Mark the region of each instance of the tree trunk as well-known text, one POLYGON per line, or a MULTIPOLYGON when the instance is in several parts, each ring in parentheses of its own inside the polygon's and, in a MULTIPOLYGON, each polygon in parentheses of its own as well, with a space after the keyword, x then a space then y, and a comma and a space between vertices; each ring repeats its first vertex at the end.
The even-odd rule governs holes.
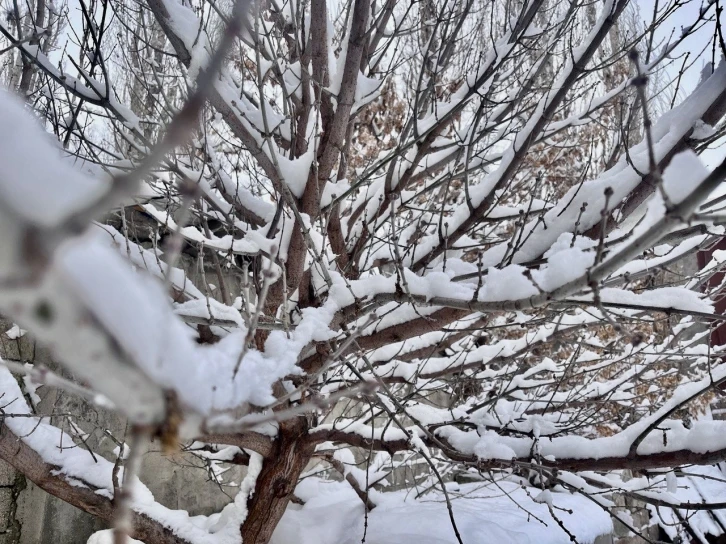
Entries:
POLYGON ((256 482, 255 491, 248 503, 248 515, 241 529, 243 544, 267 544, 284 513, 296 487, 299 477, 311 458, 314 450, 314 443, 309 439, 308 432, 309 427, 306 418, 300 417, 281 423, 275 450, 265 461, 256 482))

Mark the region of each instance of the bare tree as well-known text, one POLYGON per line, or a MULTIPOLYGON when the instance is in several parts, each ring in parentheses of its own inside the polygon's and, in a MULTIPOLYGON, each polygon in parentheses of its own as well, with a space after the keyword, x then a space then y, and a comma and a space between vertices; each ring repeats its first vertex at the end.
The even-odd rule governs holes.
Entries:
MULTIPOLYGON (((726 70, 719 1, 706 1, 678 35, 660 38, 690 2, 658 1, 652 14, 640 15, 626 1, 481 0, 220 2, 209 0, 94 0, 66 6, 39 0, 9 6, 0 24, 3 77, 60 143, 52 143, 11 95, 0 96, 0 310, 46 345, 71 378, 9 360, 0 374, 3 408, 0 455, 45 491, 114 524, 119 542, 128 534, 147 543, 269 542, 307 469, 339 473, 371 511, 382 479, 419 462, 426 466, 406 483, 440 491, 453 512, 445 483, 464 471, 487 481, 516 477, 541 490, 558 489, 583 495, 618 517, 612 493, 662 506, 689 508, 664 492, 667 478, 647 471, 726 460, 724 423, 689 419, 704 409, 726 377, 719 348, 707 346, 708 327, 722 320, 711 304, 719 289, 708 280, 722 269, 722 256, 697 273, 663 279, 662 271, 723 236, 722 196, 712 195, 726 176, 726 162, 708 170, 698 156, 724 136, 726 70), (229 461, 250 467, 232 504, 205 526, 134 491, 140 452, 151 439, 203 455, 237 447, 229 461), (128 418, 130 453, 108 461, 84 449, 59 449, 59 442, 77 440, 34 411, 9 371, 22 374, 128 418), (679 53, 682 42, 697 32, 713 32, 711 47, 697 55, 679 53), (699 85, 683 98, 682 77, 707 60, 699 85), (607 475, 627 469, 637 474, 628 484, 607 475)), ((452 531, 463 541, 452 512, 452 531)))

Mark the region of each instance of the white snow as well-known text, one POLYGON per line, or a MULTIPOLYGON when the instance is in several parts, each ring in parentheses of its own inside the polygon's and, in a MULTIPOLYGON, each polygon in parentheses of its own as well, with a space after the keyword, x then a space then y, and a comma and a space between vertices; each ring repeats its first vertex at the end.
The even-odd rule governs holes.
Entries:
MULTIPOLYGON (((114 544, 114 537, 112 528, 94 533, 87 541, 87 544, 114 544)), ((135 539, 127 539, 128 544, 144 544, 144 543, 135 539)))
MULTIPOLYGON (((519 484, 503 480, 498 486, 493 484, 461 484, 456 492, 449 491, 458 529, 465 544, 501 542, 511 544, 562 544, 569 541, 568 537, 553 519, 546 503, 539 503, 532 498, 540 493, 535 489, 523 490, 519 484)), ((364 513, 361 501, 346 484, 309 478, 300 483, 295 493, 307 502, 302 508, 292 507, 288 509, 273 536, 271 544, 355 544, 360 543, 364 533, 364 513), (330 516, 334 507, 336 515, 330 516)), ((405 491, 374 494, 377 507, 369 513, 365 541, 370 544, 457 544, 442 493, 433 492, 416 501, 405 491)), ((607 513, 586 498, 565 492, 553 492, 551 496, 554 507, 572 509, 572 514, 559 510, 554 510, 567 529, 574 534, 580 544, 591 544, 598 536, 612 532, 612 523, 607 513)))
POLYGON ((0 171, 0 210, 45 227, 56 226, 75 213, 88 207, 108 190, 108 184, 98 179, 90 178, 73 168, 68 160, 62 159, 62 152, 50 135, 46 134, 36 123, 29 122, 27 113, 20 99, 6 91, 0 90, 0 127, 14 127, 10 130, 0 131, 0 164, 4 165, 0 171))
POLYGON ((688 150, 676 155, 671 161, 663 174, 663 189, 669 201, 674 204, 680 203, 708 176, 709 172, 699 157, 692 150, 688 150))
POLYGON ((14 340, 20 338, 25 335, 27 331, 21 328, 15 323, 11 328, 6 331, 5 330, 5 334, 9 339, 14 340))

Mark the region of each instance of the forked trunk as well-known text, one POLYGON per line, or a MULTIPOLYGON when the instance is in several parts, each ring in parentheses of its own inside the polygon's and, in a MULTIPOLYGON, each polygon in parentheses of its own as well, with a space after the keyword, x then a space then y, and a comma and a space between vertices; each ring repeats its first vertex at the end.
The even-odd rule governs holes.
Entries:
POLYGON ((248 504, 248 515, 241 529, 243 544, 267 544, 284 513, 293 494, 300 475, 312 457, 314 446, 307 438, 308 425, 305 418, 300 417, 293 420, 281 423, 275 451, 264 463, 256 482, 255 491, 248 504))

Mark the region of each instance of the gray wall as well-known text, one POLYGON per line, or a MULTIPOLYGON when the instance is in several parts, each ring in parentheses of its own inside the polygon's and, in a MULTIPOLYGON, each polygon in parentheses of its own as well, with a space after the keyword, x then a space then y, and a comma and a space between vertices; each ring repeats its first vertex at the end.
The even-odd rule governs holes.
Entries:
MULTIPOLYGON (((84 544, 93 532, 107 527, 105 523, 42 491, 3 461, 0 461, 0 544, 84 544)), ((224 488, 211 480, 203 462, 192 454, 178 453, 167 455, 161 454, 159 444, 152 443, 142 462, 141 479, 150 489, 159 502, 170 508, 187 510, 192 515, 207 515, 221 510, 236 493, 236 488, 224 488)), ((92 449, 112 461, 116 458, 113 453, 116 443, 105 434, 103 430, 108 430, 118 439, 123 440, 125 423, 119 416, 100 410, 57 389, 44 386, 37 391, 42 400, 37 408, 40 414, 77 414, 74 423, 88 433, 87 442, 92 449)), ((46 364, 59 373, 64 372, 52 363, 46 351, 37 347, 28 334, 17 340, 10 340, 4 332, 12 326, 12 322, 0 319, 0 357, 46 364)), ((225 481, 240 482, 246 469, 242 467, 231 467, 224 477, 225 481)), ((51 422, 67 431, 69 427, 68 419, 61 417, 52 417, 51 422)))

